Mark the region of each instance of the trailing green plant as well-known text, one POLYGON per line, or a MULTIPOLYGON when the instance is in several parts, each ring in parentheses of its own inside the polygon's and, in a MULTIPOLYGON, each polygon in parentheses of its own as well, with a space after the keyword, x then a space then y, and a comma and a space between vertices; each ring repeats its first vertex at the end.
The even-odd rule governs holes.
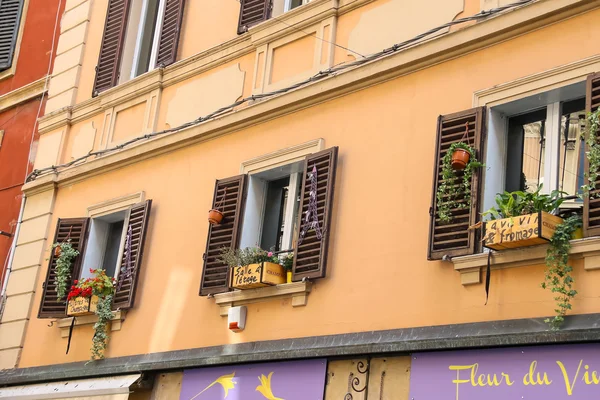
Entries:
POLYGON ((462 142, 458 142, 452 144, 444 156, 442 163, 442 179, 438 185, 438 189, 436 193, 437 213, 441 221, 445 223, 451 222, 453 217, 452 212, 453 209, 469 209, 471 202, 471 183, 474 171, 485 165, 476 160, 475 151, 469 144, 462 142), (452 155, 456 149, 462 149, 466 151, 470 154, 469 162, 462 172, 462 181, 458 180, 457 172, 452 167, 452 155), (460 202, 461 195, 464 201, 460 202))
POLYGON ((564 220, 564 222, 558 226, 551 239, 545 260, 546 264, 545 278, 541 286, 544 289, 550 289, 555 295, 556 306, 554 318, 549 318, 544 321, 550 325, 552 330, 556 330, 560 328, 564 321, 564 317, 568 311, 572 309, 571 300, 577 295, 577 291, 573 289, 574 280, 571 275, 573 269, 568 263, 568 253, 571 247, 570 241, 575 231, 582 226, 581 216, 574 215, 564 220))
POLYGON ((555 190, 548 194, 541 194, 542 185, 540 185, 535 192, 519 191, 498 193, 495 199, 497 205, 482 213, 483 218, 489 216, 491 220, 510 218, 522 215, 525 215, 543 211, 551 213, 557 210, 561 206, 564 201, 565 192, 555 190))
POLYGON ((92 339, 91 357, 91 361, 105 358, 104 357, 104 352, 106 349, 108 344, 109 338, 107 331, 107 327, 113 316, 111 304, 112 304, 113 294, 102 297, 99 296, 96 310, 96 314, 99 320, 93 325, 94 335, 92 339))
POLYGON ((73 248, 70 238, 66 241, 61 243, 55 243, 52 245, 52 249, 60 248, 60 253, 56 260, 56 276, 54 282, 57 293, 57 300, 60 301, 67 295, 67 291, 68 283, 71 278, 71 273, 73 261, 79 254, 79 251, 73 248))
POLYGON ((596 181, 600 174, 600 145, 598 135, 600 132, 600 107, 595 111, 587 114, 586 128, 582 134, 582 138, 584 139, 587 146, 586 157, 589 164, 588 173, 586 174, 587 184, 582 186, 583 195, 588 196, 590 192, 596 189, 596 181))

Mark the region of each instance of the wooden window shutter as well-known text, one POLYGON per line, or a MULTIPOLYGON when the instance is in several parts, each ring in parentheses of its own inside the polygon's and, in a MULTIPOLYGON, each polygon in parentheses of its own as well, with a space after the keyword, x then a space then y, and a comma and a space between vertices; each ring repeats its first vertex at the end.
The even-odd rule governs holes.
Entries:
MULTIPOLYGON (((481 246, 478 240, 479 230, 475 229, 469 230, 468 227, 479 221, 479 200, 481 181, 481 169, 474 172, 471 184, 471 207, 467 209, 452 209, 453 219, 450 223, 442 223, 437 214, 437 208, 436 195, 441 178, 442 166, 442 161, 448 149, 452 143, 461 141, 465 133, 465 127, 468 122, 468 139, 471 146, 475 149, 478 161, 482 161, 484 139, 485 133, 485 109, 481 107, 449 115, 445 115, 438 118, 436 151, 434 163, 432 203, 430 210, 430 222, 428 256, 429 261, 442 259, 444 255, 457 256, 472 254, 480 250, 481 246)), ((457 181, 462 181, 462 173, 458 172, 457 181)))
POLYGON ((130 0, 109 0, 107 13, 100 53, 96 73, 93 91, 93 97, 103 91, 113 87, 118 83, 119 76, 119 72, 122 50, 128 17, 130 4, 130 0))
POLYGON ((166 2, 161 31, 156 64, 158 66, 166 66, 175 62, 177 57, 177 51, 179 42, 181 26, 183 21, 183 15, 185 0, 167 0, 166 2))
POLYGON ((20 24, 22 8, 24 0, 0 0, 0 71, 6 70, 12 66, 17 38, 20 24))
POLYGON ((238 27, 238 34, 246 32, 250 27, 270 18, 271 6, 271 0, 241 0, 240 13, 238 27))
POLYGON ((225 215, 220 225, 210 225, 207 240, 200 290, 201 296, 229 291, 229 271, 228 266, 219 260, 222 248, 234 248, 238 246, 240 229, 245 197, 246 183, 246 174, 216 181, 213 198, 212 207, 217 208, 225 215))
MULTIPOLYGON (((596 179, 596 190, 590 192, 590 196, 585 196, 584 201, 583 224, 585 237, 600 235, 600 197, 597 196, 600 192, 600 179, 596 179)), ((600 73, 588 75, 586 89, 586 110, 588 113, 597 110, 600 105, 600 73)), ((585 173, 587 182, 587 176, 589 172, 589 163, 587 157, 584 157, 585 173)))
MULTIPOLYGON (((336 172, 338 146, 306 156, 299 209, 298 226, 300 234, 294 251, 293 280, 298 281, 304 278, 322 278, 326 276, 327 256, 336 172), (311 177, 315 167, 317 172, 316 179, 317 188, 316 193, 316 217, 322 238, 318 238, 317 230, 312 227, 305 228, 307 213, 310 208, 311 196, 311 177), (302 236, 303 229, 307 229, 303 237, 302 236)), ((312 220, 313 215, 309 214, 309 224, 312 220)))
MULTIPOLYGON (((72 281, 79 277, 88 233, 89 218, 71 218, 67 219, 59 219, 58 221, 53 243, 61 243, 69 239, 74 249, 78 250, 80 254, 75 259, 73 263, 71 275, 71 281, 67 283, 67 288, 72 287, 72 281)), ((66 297, 58 302, 55 282, 56 272, 56 258, 51 250, 48 269, 43 289, 43 293, 39 311, 38 318, 61 318, 66 316, 66 297)))
MULTIPOLYGON (((128 256, 125 248, 124 250, 119 267, 119 274, 123 274, 121 287, 116 290, 113 301, 113 310, 133 308, 136 290, 141 268, 148 222, 151 210, 152 200, 148 200, 132 206, 130 213, 126 234, 131 230, 131 255, 129 269, 130 272, 122 272, 127 270, 127 264, 128 256)), ((117 283, 121 279, 117 277, 117 283)))

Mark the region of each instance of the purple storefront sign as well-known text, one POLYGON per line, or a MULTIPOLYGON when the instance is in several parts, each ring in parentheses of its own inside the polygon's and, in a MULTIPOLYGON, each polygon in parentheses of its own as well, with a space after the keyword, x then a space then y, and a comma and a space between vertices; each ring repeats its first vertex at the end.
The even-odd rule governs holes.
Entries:
POLYGON ((293 400, 323 400, 324 394, 327 360, 323 359, 258 364, 236 365, 220 367, 184 370, 180 400, 293 400))
POLYGON ((410 381, 410 399, 415 400, 589 400, 600 399, 600 344, 582 344, 464 351, 457 351, 413 354, 410 381))

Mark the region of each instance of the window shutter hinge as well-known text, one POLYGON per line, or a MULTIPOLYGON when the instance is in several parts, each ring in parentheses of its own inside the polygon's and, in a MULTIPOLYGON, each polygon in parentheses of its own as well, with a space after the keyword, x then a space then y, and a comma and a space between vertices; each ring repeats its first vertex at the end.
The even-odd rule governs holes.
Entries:
POLYGON ((46 282, 43 282, 42 285, 42 289, 45 289, 46 287, 46 282))
POLYGON ((207 257, 206 253, 204 253, 202 257, 204 262, 205 260, 206 262, 207 257))
POLYGON ((429 215, 432 216, 433 216, 433 207, 430 207, 429 210, 429 215))

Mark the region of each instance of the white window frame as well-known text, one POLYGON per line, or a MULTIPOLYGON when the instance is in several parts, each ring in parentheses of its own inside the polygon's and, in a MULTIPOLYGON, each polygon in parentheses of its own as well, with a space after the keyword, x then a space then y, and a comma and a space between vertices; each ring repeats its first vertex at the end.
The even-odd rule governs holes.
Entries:
MULTIPOLYGON (((136 35, 136 40, 132 65, 129 78, 130 80, 137 77, 136 72, 138 68, 140 55, 142 50, 142 42, 146 25, 140 21, 146 21, 148 14, 149 2, 150 0, 143 0, 139 26, 136 35)), ((159 0, 158 12, 157 17, 154 34, 152 41, 150 60, 149 66, 147 72, 154 70, 156 67, 160 37, 166 4, 166 0, 159 0)))
MULTIPOLYGON (((546 107, 545 138, 545 149, 542 193, 550 193, 554 190, 560 190, 560 148, 562 144, 561 135, 562 103, 585 96, 584 81, 560 87, 538 94, 540 98, 552 98, 539 106, 546 107), (560 98, 561 94, 565 98, 560 98)), ((508 131, 508 119, 516 113, 505 114, 497 110, 512 103, 516 103, 525 98, 525 96, 521 99, 513 100, 498 104, 488 110, 488 130, 486 147, 486 167, 483 182, 483 212, 495 206, 495 196, 505 190, 506 168, 508 157, 507 151, 508 131)), ((527 108, 522 110, 527 113, 527 108)))

